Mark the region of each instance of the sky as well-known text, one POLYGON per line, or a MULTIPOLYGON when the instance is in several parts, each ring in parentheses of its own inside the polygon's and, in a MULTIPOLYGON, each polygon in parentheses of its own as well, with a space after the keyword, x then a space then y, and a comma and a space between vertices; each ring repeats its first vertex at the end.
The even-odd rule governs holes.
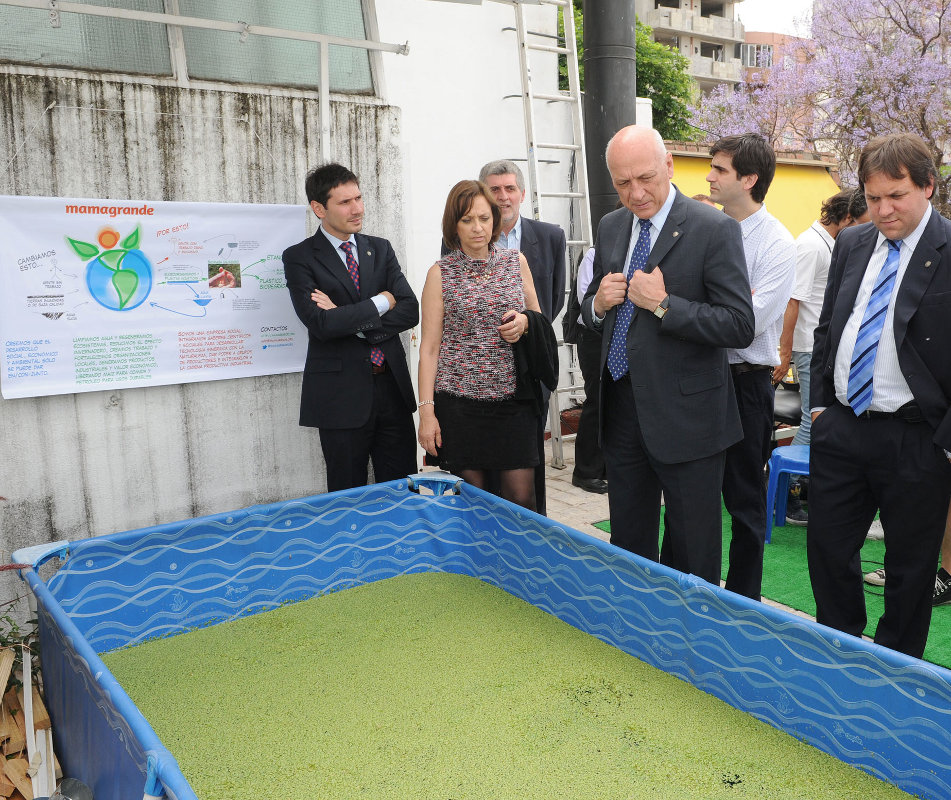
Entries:
MULTIPOLYGON (((737 17, 741 20, 748 31, 772 32, 790 34, 797 34, 796 24, 812 8, 812 0, 744 0, 735 6, 737 17)), ((800 35, 809 36, 808 28, 799 31, 800 35)))

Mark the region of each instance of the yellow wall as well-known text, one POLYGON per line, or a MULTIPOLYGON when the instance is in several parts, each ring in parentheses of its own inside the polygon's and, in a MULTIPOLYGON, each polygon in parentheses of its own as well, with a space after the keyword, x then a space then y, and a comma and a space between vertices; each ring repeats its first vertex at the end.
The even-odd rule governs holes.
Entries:
MULTIPOLYGON (((834 182, 825 168, 808 163, 800 164, 778 164, 776 174, 767 194, 766 203, 768 210, 785 225, 793 236, 797 236, 809 227, 818 217, 822 202, 839 191, 839 187, 834 182)), ((709 194, 709 188, 705 178, 709 171, 709 157, 674 156, 674 182, 682 192, 688 196, 699 193, 709 194)))

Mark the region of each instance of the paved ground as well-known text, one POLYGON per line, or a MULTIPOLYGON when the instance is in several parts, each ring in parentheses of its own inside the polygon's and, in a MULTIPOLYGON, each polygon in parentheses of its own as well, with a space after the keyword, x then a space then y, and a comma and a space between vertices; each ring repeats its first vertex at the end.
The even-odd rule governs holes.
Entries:
POLYGON ((609 518, 607 494, 594 494, 573 486, 571 482, 574 463, 574 441, 563 442, 563 451, 566 464, 566 469, 556 469, 550 465, 551 457, 551 441, 546 442, 546 474, 547 512, 551 519, 606 541, 609 537, 607 533, 597 528, 593 527, 593 523, 604 521, 609 518))

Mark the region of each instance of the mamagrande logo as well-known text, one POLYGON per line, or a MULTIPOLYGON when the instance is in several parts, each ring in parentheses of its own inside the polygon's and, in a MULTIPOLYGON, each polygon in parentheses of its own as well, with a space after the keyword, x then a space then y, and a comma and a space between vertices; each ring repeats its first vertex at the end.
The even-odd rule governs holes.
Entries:
POLYGON ((116 248, 121 235, 111 227, 102 228, 97 237, 98 245, 68 237, 65 238, 73 250, 81 259, 87 260, 86 281, 90 293, 99 304, 111 310, 124 311, 136 308, 148 297, 152 286, 152 266, 145 254, 138 248, 141 227, 137 226, 116 248))
POLYGON ((72 205, 68 203, 65 208, 67 214, 89 214, 93 215, 114 217, 121 216, 153 216, 155 208, 145 204, 138 206, 72 205))

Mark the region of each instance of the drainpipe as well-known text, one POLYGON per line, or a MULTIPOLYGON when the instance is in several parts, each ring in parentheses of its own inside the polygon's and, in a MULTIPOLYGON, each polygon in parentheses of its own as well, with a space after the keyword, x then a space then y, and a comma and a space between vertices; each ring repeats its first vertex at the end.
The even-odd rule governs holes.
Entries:
POLYGON ((635 0, 587 0, 583 5, 583 27, 585 86, 583 108, 592 230, 596 231, 601 218, 614 209, 617 199, 604 158, 604 152, 608 142, 619 129, 636 122, 635 0))

